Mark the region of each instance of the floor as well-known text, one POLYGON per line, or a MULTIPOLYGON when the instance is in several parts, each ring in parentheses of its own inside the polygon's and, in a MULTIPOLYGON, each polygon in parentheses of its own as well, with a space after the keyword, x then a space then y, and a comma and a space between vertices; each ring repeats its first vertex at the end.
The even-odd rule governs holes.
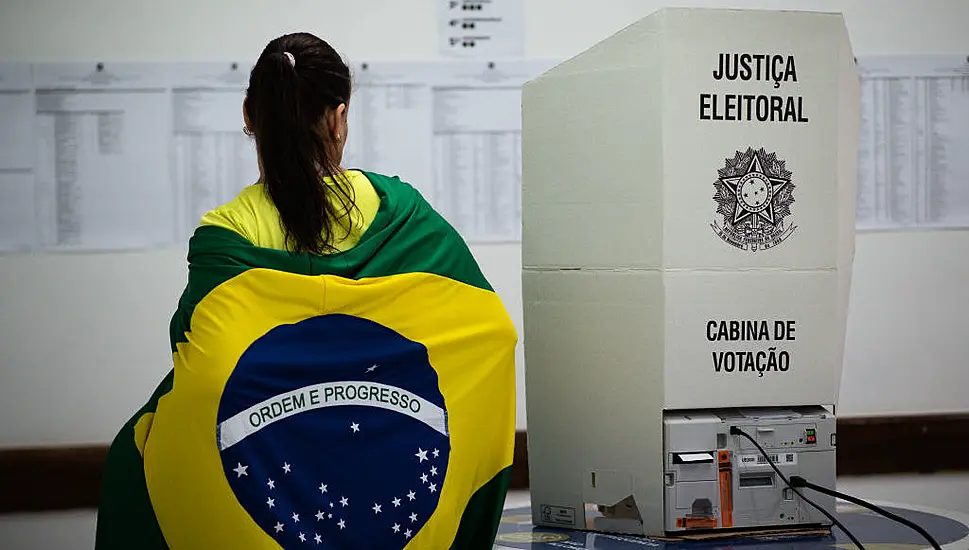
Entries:
MULTIPOLYGON (((947 475, 867 477, 861 478, 843 478, 839 480, 838 489, 853 496, 890 503, 901 503, 955 511, 969 514, 969 473, 947 475)), ((0 549, 35 550, 92 550, 96 516, 92 511, 44 514, 0 516, 0 549)), ((530 498, 526 491, 513 491, 507 498, 506 507, 511 508, 527 506, 530 498)))

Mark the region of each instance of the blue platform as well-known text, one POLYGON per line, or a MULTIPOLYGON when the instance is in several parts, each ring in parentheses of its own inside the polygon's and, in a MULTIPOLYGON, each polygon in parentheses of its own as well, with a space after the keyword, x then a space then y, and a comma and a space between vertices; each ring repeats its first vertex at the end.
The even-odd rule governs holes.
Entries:
MULTIPOLYGON (((650 548, 665 550, 762 550, 773 549, 796 550, 849 550, 856 547, 836 526, 829 535, 770 536, 726 539, 718 541, 686 542, 664 542, 642 537, 623 536, 532 526, 529 508, 505 509, 495 548, 500 550, 515 549, 549 550, 566 548, 579 549, 623 550, 650 548)), ((932 547, 919 534, 909 528, 862 508, 839 503, 837 517, 864 544, 867 550, 918 550, 932 547)), ((963 514, 894 504, 877 503, 878 505, 923 527, 947 550, 969 550, 969 517, 963 514)))

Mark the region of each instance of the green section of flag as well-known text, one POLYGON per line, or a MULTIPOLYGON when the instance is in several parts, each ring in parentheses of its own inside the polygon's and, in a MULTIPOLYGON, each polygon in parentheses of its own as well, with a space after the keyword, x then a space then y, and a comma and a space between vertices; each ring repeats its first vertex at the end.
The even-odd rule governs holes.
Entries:
POLYGON ((156 412, 158 400, 172 389, 174 371, 170 371, 162 381, 146 404, 123 426, 112 443, 104 466, 101 492, 97 518, 95 550, 122 550, 134 548, 141 550, 169 550, 153 511, 147 487, 143 459, 135 443, 135 425, 144 414, 156 412))
POLYGON ((465 509, 454 540, 451 546, 451 550, 488 550, 493 548, 499 526, 511 476, 511 466, 500 472, 484 486, 474 493, 465 509))
POLYGON ((365 172, 382 201, 375 218, 356 246, 345 252, 327 255, 302 254, 256 247, 243 237, 227 229, 206 225, 197 229, 189 244, 189 283, 182 296, 171 324, 171 343, 173 353, 177 343, 185 342, 194 306, 219 284, 252 268, 265 268, 303 275, 332 275, 353 279, 422 272, 442 276, 489 291, 494 291, 483 275, 461 236, 435 211, 430 207, 416 189, 396 178, 365 172))

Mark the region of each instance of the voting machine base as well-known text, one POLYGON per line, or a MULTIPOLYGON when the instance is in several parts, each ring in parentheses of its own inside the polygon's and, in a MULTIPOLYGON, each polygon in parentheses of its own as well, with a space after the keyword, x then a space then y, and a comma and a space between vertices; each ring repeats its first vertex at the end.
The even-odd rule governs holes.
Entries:
MULTIPOLYGON (((791 409, 738 409, 672 412, 664 414, 665 480, 664 502, 667 533, 700 530, 828 526, 832 522, 797 495, 789 483, 791 476, 799 476, 829 487, 834 487, 836 460, 835 453, 836 435, 835 416, 822 407, 800 407, 791 409), (766 454, 745 437, 731 434, 732 429, 742 430, 754 439, 766 454)), ((830 513, 835 511, 833 497, 811 498, 830 513)))

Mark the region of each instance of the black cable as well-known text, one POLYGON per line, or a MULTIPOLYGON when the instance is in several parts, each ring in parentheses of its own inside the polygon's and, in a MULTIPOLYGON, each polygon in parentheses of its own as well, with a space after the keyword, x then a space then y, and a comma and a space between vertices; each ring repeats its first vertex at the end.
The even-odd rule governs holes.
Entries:
POLYGON ((760 452, 768 463, 794 493, 823 514, 835 525, 861 550, 865 550, 865 548, 859 540, 837 519, 827 511, 806 497, 794 487, 784 474, 780 471, 760 444, 751 436, 739 428, 731 425, 730 430, 730 435, 741 435, 748 439, 760 452))
POLYGON ((808 488, 830 496, 837 497, 852 503, 869 509, 886 517, 909 527, 923 536, 932 546, 936 550, 942 550, 937 541, 925 530, 913 522, 865 501, 861 499, 821 486, 814 484, 799 476, 791 476, 791 483, 795 486, 808 488))

